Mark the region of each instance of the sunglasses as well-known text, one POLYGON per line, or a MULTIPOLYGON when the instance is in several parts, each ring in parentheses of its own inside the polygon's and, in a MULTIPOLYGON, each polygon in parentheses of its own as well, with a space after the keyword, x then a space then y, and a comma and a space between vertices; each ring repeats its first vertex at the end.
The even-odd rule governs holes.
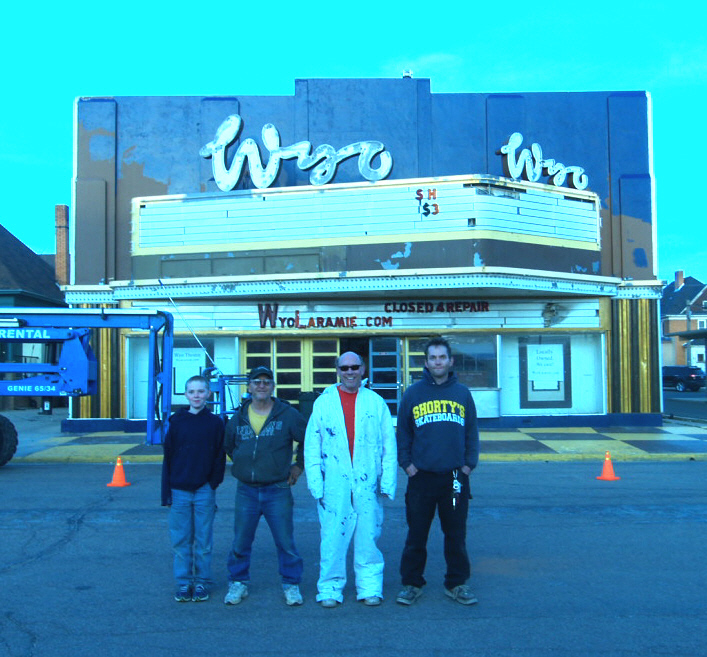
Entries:
POLYGON ((345 372, 350 370, 353 371, 357 371, 359 370, 361 366, 357 364, 358 365, 348 365, 340 366, 337 368, 343 372, 345 372))
POLYGON ((270 386, 272 382, 271 380, 265 379, 253 379, 255 380, 251 380, 251 385, 252 384, 257 387, 263 387, 270 386))

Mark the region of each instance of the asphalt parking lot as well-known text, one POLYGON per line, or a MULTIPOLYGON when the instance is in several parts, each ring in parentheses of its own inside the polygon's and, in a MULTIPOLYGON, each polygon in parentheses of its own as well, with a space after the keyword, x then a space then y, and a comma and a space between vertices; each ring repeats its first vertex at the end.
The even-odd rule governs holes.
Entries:
POLYGON ((470 655, 504 657, 631 655, 705 656, 707 565, 704 536, 707 519, 707 462, 700 460, 616 462, 617 481, 600 481, 601 462, 482 462, 472 476, 473 498, 468 533, 473 572, 470 583, 480 604, 464 608, 442 594, 442 539, 436 523, 432 531, 425 593, 413 607, 402 607, 393 601, 399 586, 397 566, 405 535, 403 476, 395 501, 388 503, 381 546, 387 560, 384 605, 373 609, 356 602, 349 582, 343 606, 325 610, 314 602, 318 564, 318 525, 314 503, 302 481, 294 488, 296 537, 305 561, 302 608, 285 607, 279 588, 275 551, 267 528, 261 525, 254 546, 251 594, 239 607, 225 607, 226 556, 230 543, 235 483, 230 474, 218 493, 219 510, 215 531, 214 568, 217 582, 208 603, 174 603, 166 509, 159 507, 159 464, 126 464, 127 488, 109 488, 113 464, 34 463, 19 459, 0 469, 0 575, 4 592, 0 617, 0 653, 3 657, 162 656, 181 654, 279 656, 284 654, 322 657, 334 655, 425 656, 470 655))

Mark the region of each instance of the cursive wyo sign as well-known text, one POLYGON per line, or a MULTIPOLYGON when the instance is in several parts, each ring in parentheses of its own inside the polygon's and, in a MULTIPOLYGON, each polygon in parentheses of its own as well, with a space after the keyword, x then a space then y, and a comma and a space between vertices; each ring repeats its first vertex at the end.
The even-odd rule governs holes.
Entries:
POLYGON ((201 148, 199 152, 203 158, 212 158, 212 168, 215 182, 222 191, 230 191, 235 187, 243 172, 244 165, 247 159, 249 173, 254 185, 259 188, 269 187, 278 175, 282 160, 297 159, 297 165, 302 170, 312 169, 309 182, 314 185, 322 185, 331 181, 340 162, 358 154, 358 166, 360 174, 369 181, 377 181, 386 178, 392 169, 393 158, 380 141, 360 141, 337 150, 326 143, 313 150, 310 141, 303 141, 287 146, 281 146, 279 131, 270 123, 262 127, 262 142, 270 153, 267 163, 263 166, 258 145, 253 139, 248 138, 241 142, 229 167, 226 162, 226 149, 237 137, 241 130, 243 122, 239 114, 229 116, 219 127, 213 140, 201 148), (371 166, 372 160, 380 153, 380 165, 377 169, 371 166))
POLYGON ((582 167, 574 166, 567 166, 552 159, 543 159, 542 149, 539 144, 533 143, 529 149, 522 149, 516 156, 516 151, 523 141, 522 133, 515 132, 509 138, 506 144, 497 151, 503 158, 503 164, 506 175, 516 180, 520 180, 525 173, 525 179, 531 182, 538 182, 543 175, 551 177, 552 183, 557 186, 563 186, 568 175, 570 176, 570 185, 579 190, 587 188, 589 180, 582 167))

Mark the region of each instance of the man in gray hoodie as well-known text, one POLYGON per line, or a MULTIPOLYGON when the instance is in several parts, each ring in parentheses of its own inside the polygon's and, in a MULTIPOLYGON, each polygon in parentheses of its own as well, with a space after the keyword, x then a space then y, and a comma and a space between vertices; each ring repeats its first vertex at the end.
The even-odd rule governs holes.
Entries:
POLYGON ((264 516, 271 530, 278 552, 278 560, 285 601, 289 605, 300 605, 304 602, 298 587, 302 577, 303 563, 295 545, 293 531, 293 498, 290 487, 295 484, 303 469, 303 445, 306 423, 302 415, 286 402, 273 397, 274 377, 272 370, 263 366, 252 368, 248 376, 249 399, 245 400, 226 426, 225 449, 233 463, 232 472, 238 481, 235 504, 235 532, 233 546, 228 558, 229 588, 223 602, 230 605, 239 604, 248 594, 249 573, 252 544, 260 517, 264 516), (298 445, 295 452, 294 443, 298 445))

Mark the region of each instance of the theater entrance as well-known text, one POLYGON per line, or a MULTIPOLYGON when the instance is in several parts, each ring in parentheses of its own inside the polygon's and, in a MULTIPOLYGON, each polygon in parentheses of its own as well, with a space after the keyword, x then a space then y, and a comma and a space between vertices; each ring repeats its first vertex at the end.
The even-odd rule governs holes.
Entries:
POLYGON ((327 387, 336 382, 335 358, 342 353, 352 351, 360 355, 365 363, 368 386, 384 398, 395 417, 402 392, 403 380, 402 353, 403 339, 399 337, 351 337, 308 339, 244 339, 244 372, 259 365, 271 367, 275 374, 277 386, 276 395, 298 407, 301 393, 310 392, 320 393, 327 387))

